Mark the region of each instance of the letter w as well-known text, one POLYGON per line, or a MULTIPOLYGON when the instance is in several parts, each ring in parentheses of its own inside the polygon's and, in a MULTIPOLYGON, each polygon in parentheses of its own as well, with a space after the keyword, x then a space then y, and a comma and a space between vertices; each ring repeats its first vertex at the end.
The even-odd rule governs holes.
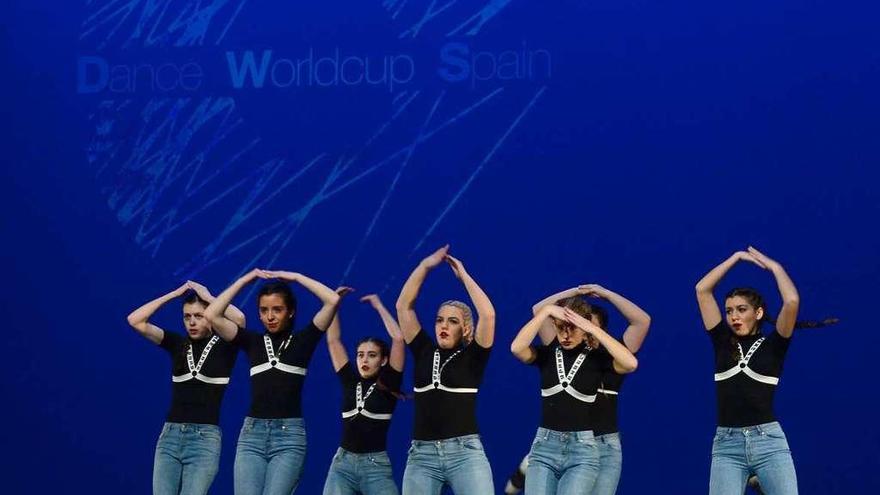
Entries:
POLYGON ((226 52, 226 56, 232 84, 234 88, 239 89, 244 85, 246 76, 250 74, 252 86, 256 88, 262 88, 264 84, 267 71, 272 54, 272 50, 265 50, 263 51, 259 69, 257 69, 253 50, 248 50, 243 52, 241 62, 237 65, 234 52, 226 52))

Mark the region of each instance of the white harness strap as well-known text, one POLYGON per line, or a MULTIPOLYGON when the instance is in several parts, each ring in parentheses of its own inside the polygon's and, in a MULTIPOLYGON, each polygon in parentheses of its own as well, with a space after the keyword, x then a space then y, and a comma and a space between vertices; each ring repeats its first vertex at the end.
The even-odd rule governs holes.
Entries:
POLYGON ((369 418, 377 420, 390 420, 393 414, 385 414, 373 413, 365 409, 365 403, 367 399, 372 393, 376 387, 375 383, 371 385, 366 394, 362 396, 362 385, 359 381, 356 388, 356 405, 355 409, 343 412, 341 416, 345 419, 358 415, 362 415, 369 418))
POLYGON ((548 397, 564 391, 574 398, 583 402, 591 403, 596 400, 596 394, 588 395, 582 393, 578 391, 572 386, 572 382, 577 372, 586 358, 586 353, 580 353, 567 374, 565 373, 563 355, 561 349, 557 347, 555 354, 557 376, 560 382, 552 387, 540 390, 542 397, 548 397))
POLYGON ((279 347, 278 356, 275 352, 269 335, 263 335, 265 348, 267 353, 268 361, 259 365, 250 368, 250 376, 265 372, 273 368, 283 372, 305 376, 307 371, 306 368, 286 364, 280 362, 280 355, 289 345, 293 335, 291 334, 279 347))
POLYGON ((779 381, 779 377, 766 376, 758 373, 747 366, 755 352, 766 338, 761 337, 751 346, 748 352, 744 356, 741 345, 737 343, 738 350, 741 358, 735 366, 721 373, 715 373, 714 378, 715 382, 726 380, 740 373, 741 372, 753 380, 770 385, 777 385, 779 381))
POLYGON ((432 372, 432 383, 422 387, 415 387, 414 392, 418 393, 430 391, 435 389, 453 393, 478 393, 478 388, 454 388, 443 385, 440 378, 443 370, 463 349, 459 349, 451 355, 440 366, 440 354, 439 350, 435 349, 433 357, 432 372))
POLYGON ((215 384, 224 385, 229 383, 230 377, 209 377, 202 374, 200 372, 212 348, 219 340, 218 336, 214 335, 202 351, 197 364, 195 362, 191 343, 188 347, 187 352, 187 364, 190 372, 182 375, 172 376, 172 382, 177 383, 185 382, 194 379, 210 384, 215 384))

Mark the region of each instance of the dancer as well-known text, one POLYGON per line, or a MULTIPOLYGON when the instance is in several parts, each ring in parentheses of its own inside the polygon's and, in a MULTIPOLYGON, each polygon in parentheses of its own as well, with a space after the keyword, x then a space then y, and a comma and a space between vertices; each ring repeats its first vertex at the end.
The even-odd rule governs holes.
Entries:
POLYGON ((404 284, 396 305, 398 319, 404 338, 414 357, 415 413, 414 432, 403 480, 403 495, 423 494, 438 495, 445 483, 458 495, 487 494, 494 493, 491 468, 480 441, 476 418, 476 397, 494 340, 495 311, 488 297, 466 270, 461 261, 449 255, 448 244, 421 261, 404 284), (456 276, 463 284, 477 312, 478 318, 475 326, 470 307, 461 301, 447 301, 441 304, 434 320, 436 345, 423 330, 414 309, 415 300, 428 272, 446 260, 456 276))
MULTIPOLYGON (((207 493, 218 471, 221 448, 221 431, 219 425, 219 417, 221 402, 235 362, 237 348, 216 337, 204 314, 206 308, 214 298, 205 286, 188 280, 177 289, 145 304, 128 315, 128 323, 143 336, 170 354, 172 373, 172 395, 171 406, 156 446, 153 471, 153 495, 202 495, 207 493), (164 330, 149 321, 153 314, 169 301, 183 296, 183 320, 188 337, 164 330)), ((225 310, 225 317, 244 327, 244 314, 230 304, 225 310)))
MULTIPOLYGON (((327 331, 327 344, 332 364, 343 388, 343 400, 342 407, 343 429, 341 443, 333 459, 324 487, 323 495, 396 495, 398 490, 393 478, 391 463, 386 450, 386 437, 400 388, 405 359, 405 344, 397 322, 384 306, 376 293, 361 297, 362 302, 369 303, 378 313, 392 341, 391 348, 382 338, 366 337, 356 345, 356 362, 352 364, 340 339, 340 324, 338 314, 327 331)), ((342 296, 347 295, 352 289, 341 286, 336 292, 342 296)))
POLYGON ((239 435, 234 468, 234 487, 236 495, 288 495, 296 489, 301 475, 306 449, 306 435, 301 408, 302 390, 308 365, 318 342, 336 314, 339 295, 328 287, 300 273, 254 269, 240 278, 216 298, 206 310, 206 315, 220 336, 243 349, 250 361, 251 391, 251 406, 239 435), (226 308, 241 289, 257 278, 281 280, 263 285, 259 290, 257 299, 260 319, 266 331, 262 333, 248 330, 222 316, 226 308), (322 306, 305 328, 294 334, 292 330, 296 313, 296 298, 286 282, 297 282, 321 300, 322 306))
MULTIPOLYGON (((612 367, 603 374, 592 414, 594 419, 593 431, 599 451, 599 472, 592 495, 612 495, 616 492, 622 466, 622 452, 617 423, 617 399, 625 375, 616 372, 612 367)), ((650 327, 650 316, 635 304, 619 294, 596 284, 584 284, 552 295, 537 303, 533 308, 533 314, 537 314, 542 307, 554 304, 569 297, 582 296, 607 300, 628 320, 628 326, 623 333, 622 342, 633 355, 639 351, 650 327)), ((508 482, 505 494, 514 495, 523 489, 528 459, 528 455, 523 460, 508 482)), ((606 309, 590 303, 589 308, 591 320, 607 332, 608 326, 608 315, 606 309)), ((539 333, 543 344, 547 345, 556 339, 557 328, 551 319, 545 319, 540 328, 539 333)))
POLYGON ((536 314, 521 330, 510 346, 513 354, 524 363, 537 366, 541 375, 542 417, 529 457, 525 480, 526 494, 590 494, 593 489, 599 472, 599 450, 592 430, 595 422, 594 404, 603 375, 612 369, 621 375, 636 370, 637 360, 626 347, 588 319, 593 317, 591 306, 579 297, 569 297, 541 307, 536 314), (549 318, 556 328, 556 343, 535 347, 531 345, 541 327, 549 318), (608 352, 598 351, 601 344, 608 352))
POLYGON ((713 344, 715 355, 715 374, 718 414, 718 426, 713 444, 710 484, 710 495, 742 495, 751 474, 759 476, 761 489, 768 495, 793 495, 798 493, 795 468, 785 435, 773 412, 773 399, 793 331, 798 324, 799 295, 792 281, 779 263, 750 246, 747 251, 738 251, 709 272, 696 284, 696 295, 703 322, 713 344), (769 316, 763 297, 752 288, 735 288, 725 296, 725 314, 723 318, 712 292, 726 273, 739 261, 747 261, 772 272, 784 304, 776 320, 769 316), (765 335, 760 330, 765 321, 776 327, 765 335))

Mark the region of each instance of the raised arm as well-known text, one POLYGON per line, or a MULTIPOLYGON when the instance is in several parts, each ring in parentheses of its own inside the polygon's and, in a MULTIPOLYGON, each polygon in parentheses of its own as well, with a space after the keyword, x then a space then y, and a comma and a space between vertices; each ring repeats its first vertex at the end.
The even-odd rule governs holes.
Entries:
POLYGON ((298 272, 280 271, 267 271, 265 272, 269 277, 297 283, 301 285, 321 300, 322 306, 312 319, 314 325, 320 330, 326 330, 332 321, 337 311, 340 295, 325 285, 298 272))
POLYGON ((236 337, 238 330, 238 325, 234 322, 226 317, 226 312, 231 303, 234 298, 243 287, 257 278, 269 278, 264 271, 255 268, 238 279, 224 291, 211 301, 208 307, 205 311, 205 315, 216 334, 226 341, 231 341, 236 337))
MULTIPOLYGON (((537 315, 538 311, 543 307, 549 305, 554 305, 558 301, 566 298, 584 294, 581 288, 582 286, 578 286, 558 292, 545 298, 534 305, 532 308, 533 315, 537 315)), ((556 338, 556 329, 550 319, 545 318, 539 330, 539 335, 543 344, 547 345, 556 338)))
MULTIPOLYGON (((226 309, 223 316, 234 323, 239 327, 245 328, 246 324, 245 314, 238 308, 232 304, 229 304, 226 309)), ((210 304, 215 298, 205 286, 191 280, 187 282, 188 287, 194 291, 200 298, 210 304)))
POLYGON ((547 322, 552 326, 551 316, 564 320, 563 308, 552 304, 545 304, 535 311, 533 318, 523 326, 514 339, 510 346, 511 352, 523 363, 530 364, 534 361, 537 355, 536 351, 532 344, 543 324, 547 322))
POLYGON ((607 289, 597 284, 587 284, 579 287, 586 296, 605 299, 615 307, 628 321, 628 325, 623 334, 623 341, 626 346, 632 353, 636 353, 642 345, 650 327, 651 318, 645 311, 629 300, 616 292, 607 289))
POLYGON ((389 363, 393 369, 399 372, 403 371, 405 363, 405 344, 402 333, 396 320, 384 306, 379 298, 377 294, 370 294, 361 298, 361 302, 369 303, 378 313, 392 341, 389 358, 389 363))
POLYGON ((160 344, 164 337, 164 330, 157 326, 149 322, 149 318, 160 308, 167 302, 184 294, 189 288, 186 283, 178 288, 145 304, 131 312, 127 318, 128 323, 140 334, 155 344, 160 344))
MULTIPOLYGON (((326 332, 328 350, 334 370, 338 372, 349 360, 347 353, 341 339, 341 329, 339 319, 338 309, 326 332)), ((346 295, 353 291, 351 287, 341 286, 335 290, 339 297, 340 304, 346 295)))
POLYGON ((786 338, 791 337, 796 323, 799 306, 799 295, 793 282, 784 269, 781 264, 765 255, 753 247, 748 247, 748 253, 756 259, 760 265, 762 265, 774 275, 783 303, 783 305, 776 320, 776 329, 779 334, 786 338))
POLYGON ((421 328, 414 308, 415 301, 428 272, 443 261, 449 248, 447 244, 422 260, 413 271, 403 286, 395 306, 400 327, 405 342, 410 344, 421 328))
POLYGON ((600 327, 571 310, 567 308, 563 308, 565 320, 595 337, 599 342, 609 353, 612 356, 614 369, 618 374, 626 374, 635 371, 638 365, 637 359, 629 349, 607 333, 600 327))
POLYGON ((474 337, 478 345, 484 348, 491 348, 494 343, 495 323, 496 319, 495 310, 489 298, 482 289, 466 270, 463 264, 459 259, 447 254, 445 259, 451 267, 457 278, 462 281, 475 308, 477 313, 477 320, 474 337))
POLYGON ((719 282, 736 263, 741 260, 746 260, 761 266, 760 262, 747 252, 743 251, 738 251, 725 260, 709 272, 697 283, 695 288, 698 303, 704 326, 707 331, 715 327, 722 319, 721 312, 713 293, 714 289, 719 282))

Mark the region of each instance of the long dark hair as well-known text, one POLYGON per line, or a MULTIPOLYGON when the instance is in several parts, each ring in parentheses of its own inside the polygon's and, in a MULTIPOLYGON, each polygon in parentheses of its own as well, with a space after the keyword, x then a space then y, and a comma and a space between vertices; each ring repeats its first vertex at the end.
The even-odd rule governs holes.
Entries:
MULTIPOLYGON (((390 358, 390 349, 388 343, 384 340, 373 336, 369 336, 363 338, 357 342, 355 349, 356 351, 362 344, 369 343, 376 345, 379 349, 380 353, 380 358, 390 358)), ((404 400, 410 397, 400 391, 394 391, 388 388, 381 380, 381 370, 386 366, 390 366, 390 361, 382 365, 377 373, 376 384, 377 388, 394 396, 398 399, 404 400)))
MULTIPOLYGON (((757 290, 747 287, 739 287, 731 290, 725 296, 725 301, 738 296, 743 298, 756 310, 763 309, 763 315, 758 321, 753 333, 761 333, 760 330, 765 323, 772 325, 776 325, 776 317, 771 315, 767 309, 765 301, 763 297, 757 290)), ((797 320, 794 325, 794 329, 813 328, 821 328, 838 323, 839 318, 830 317, 820 321, 806 320, 797 320)), ((731 345, 734 351, 734 361, 739 360, 739 355, 736 349, 737 341, 735 333, 731 338, 731 345)))

